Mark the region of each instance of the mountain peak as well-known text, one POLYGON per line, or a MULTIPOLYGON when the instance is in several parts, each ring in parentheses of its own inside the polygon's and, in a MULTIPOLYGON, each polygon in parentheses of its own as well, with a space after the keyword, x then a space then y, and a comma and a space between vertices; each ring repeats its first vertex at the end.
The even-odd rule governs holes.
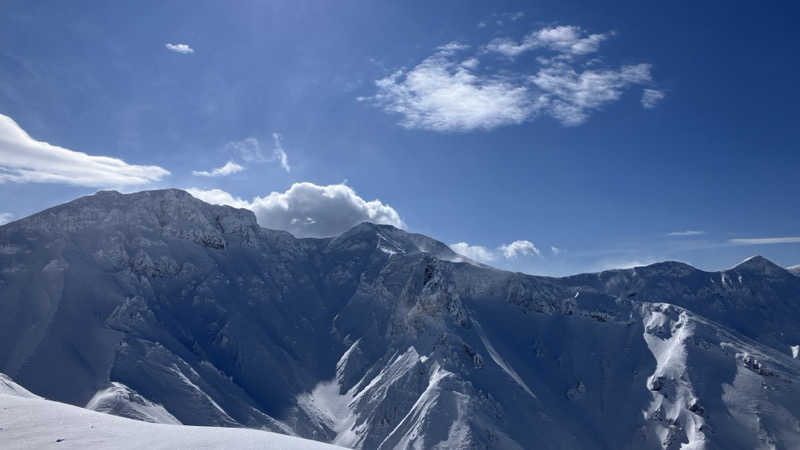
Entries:
POLYGON ((786 267, 786 270, 793 274, 793 275, 800 276, 800 264, 795 265, 786 267))
POLYGON ((450 247, 437 240, 421 234, 409 232, 387 224, 377 224, 370 222, 362 222, 334 238, 331 242, 331 246, 341 248, 365 248, 365 245, 392 256, 397 255, 407 255, 425 253, 442 260, 453 262, 473 262, 453 252, 450 247))
POLYGON ((13 224, 15 228, 52 233, 73 232, 86 229, 94 229, 137 228, 142 229, 163 230, 169 234, 185 236, 198 234, 221 233, 240 233, 258 228, 255 216, 252 211, 225 206, 208 204, 179 189, 161 189, 126 194, 111 190, 98 192, 46 210, 20 220, 13 224))
POLYGON ((686 263, 678 261, 663 261, 640 267, 634 268, 640 271, 646 271, 649 273, 655 273, 681 275, 686 275, 698 271, 698 269, 686 263))
POLYGON ((759 255, 755 255, 748 258, 732 268, 728 271, 749 272, 767 275, 779 275, 784 274, 788 271, 764 257, 759 255))

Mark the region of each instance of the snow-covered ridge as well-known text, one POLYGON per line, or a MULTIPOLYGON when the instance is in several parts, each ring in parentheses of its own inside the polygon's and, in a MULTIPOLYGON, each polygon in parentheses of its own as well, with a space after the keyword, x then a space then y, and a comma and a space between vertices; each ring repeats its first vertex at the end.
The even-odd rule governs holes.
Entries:
POLYGON ((563 278, 535 277, 464 262, 440 241, 387 226, 362 223, 334 239, 296 239, 288 233, 261 229, 250 212, 208 205, 179 191, 167 190, 132 194, 100 193, 0 227, 0 368, 33 392, 50 399, 148 421, 263 429, 359 448, 760 448, 797 446, 800 414, 797 380, 800 372, 800 279, 758 257, 725 271, 708 273, 677 262, 563 278))
POLYGON ((110 386, 97 392, 86 405, 87 409, 154 423, 180 424, 180 421, 173 416, 162 406, 151 402, 122 383, 112 382, 110 386))
POLYGON ((225 244, 224 234, 236 234, 246 238, 259 228, 254 214, 250 211, 227 206, 211 205, 194 198, 185 191, 174 189, 147 191, 130 194, 121 194, 115 191, 104 191, 63 204, 11 223, 6 226, 15 231, 48 233, 58 235, 77 232, 89 228, 97 228, 109 230, 132 226, 150 229, 159 229, 166 235, 188 239, 213 247, 222 248, 225 244))

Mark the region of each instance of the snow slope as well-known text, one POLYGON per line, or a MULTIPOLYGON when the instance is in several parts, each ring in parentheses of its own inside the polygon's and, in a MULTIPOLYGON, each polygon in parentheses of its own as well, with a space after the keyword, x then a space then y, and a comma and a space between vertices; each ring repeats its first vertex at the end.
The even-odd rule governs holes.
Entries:
POLYGON ((501 271, 463 259, 435 240, 387 226, 364 223, 332 239, 297 239, 287 233, 259 228, 250 211, 206 204, 179 190, 130 193, 100 192, 0 227, 0 369, 31 391, 46 398, 150 422, 256 428, 364 449, 415 448, 676 449, 797 448, 800 444, 800 278, 761 257, 752 258, 728 270, 710 273, 676 262, 562 278, 537 277, 501 271))
POLYGON ((162 406, 151 402, 123 384, 116 382, 112 382, 108 388, 98 391, 87 404, 86 408, 92 410, 155 423, 180 424, 180 421, 173 416, 162 406))
POLYGON ((136 449, 146 448, 151 449, 215 449, 232 448, 241 449, 332 450, 340 447, 294 437, 259 430, 156 424, 114 416, 40 398, 28 393, 4 375, 0 373, 0 447, 7 450, 37 448, 82 449, 91 448, 136 449))

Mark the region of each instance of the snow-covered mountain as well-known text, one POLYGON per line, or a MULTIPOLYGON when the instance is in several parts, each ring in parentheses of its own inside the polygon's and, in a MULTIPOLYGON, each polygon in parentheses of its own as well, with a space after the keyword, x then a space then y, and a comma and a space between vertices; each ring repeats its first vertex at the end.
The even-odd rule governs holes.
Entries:
POLYGON ((562 278, 537 277, 497 270, 465 259, 433 239, 382 225, 362 224, 333 239, 297 239, 287 233, 260 228, 251 212, 203 203, 180 190, 131 193, 101 192, 0 227, 0 369, 35 394, 54 400, 150 422, 256 428, 358 448, 800 448, 800 278, 758 256, 723 272, 705 272, 678 262, 562 278))
POLYGON ((800 264, 796 265, 795 265, 787 267, 787 270, 793 274, 797 276, 800 276, 800 264))

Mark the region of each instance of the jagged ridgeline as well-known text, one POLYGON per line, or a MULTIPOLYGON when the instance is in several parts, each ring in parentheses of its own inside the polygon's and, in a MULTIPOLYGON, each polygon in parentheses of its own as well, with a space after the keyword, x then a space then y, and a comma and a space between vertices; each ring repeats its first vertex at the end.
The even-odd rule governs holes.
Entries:
POLYGON ((537 277, 497 270, 460 257, 439 241, 386 226, 364 223, 332 239, 298 239, 285 232, 260 228, 250 211, 207 204, 178 189, 125 194, 102 191, 0 227, 0 370, 38 396, 151 422, 260 428, 358 448, 550 448, 559 449, 720 448, 800 448, 800 278, 758 256, 724 272, 705 272, 679 262, 561 278, 537 277))

